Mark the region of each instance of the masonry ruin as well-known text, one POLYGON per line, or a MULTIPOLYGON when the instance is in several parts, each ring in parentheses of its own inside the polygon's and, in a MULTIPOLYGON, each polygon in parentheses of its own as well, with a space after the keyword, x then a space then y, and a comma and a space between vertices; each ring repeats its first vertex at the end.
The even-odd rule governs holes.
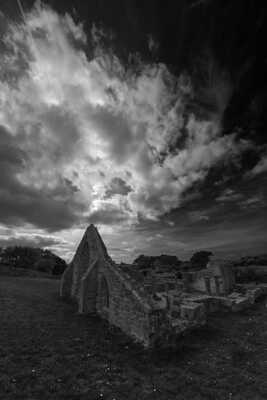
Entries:
POLYGON ((96 313, 137 341, 148 347, 155 345, 170 345, 176 342, 179 336, 206 323, 209 313, 219 310, 225 310, 238 311, 254 303, 256 299, 267 292, 267 285, 237 285, 231 266, 226 261, 213 259, 209 263, 206 268, 197 271, 188 269, 177 272, 167 266, 158 265, 152 269, 145 266, 122 264, 118 265, 110 258, 104 243, 95 226, 91 224, 87 229, 79 245, 72 261, 62 276, 60 288, 60 297, 74 300, 77 304, 79 313, 96 313))

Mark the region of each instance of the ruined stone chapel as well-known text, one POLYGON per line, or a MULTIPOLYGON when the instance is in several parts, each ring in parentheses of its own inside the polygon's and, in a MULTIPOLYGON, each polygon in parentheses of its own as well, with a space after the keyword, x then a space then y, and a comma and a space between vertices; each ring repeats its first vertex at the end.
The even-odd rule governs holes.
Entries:
POLYGON ((230 309, 234 311, 254 302, 256 298, 260 293, 260 288, 249 289, 245 296, 236 291, 234 276, 230 266, 226 262, 218 260, 213 260, 203 269, 197 271, 188 269, 178 274, 167 266, 151 269, 137 265, 116 264, 108 254, 106 247, 95 225, 90 225, 85 232, 72 261, 62 276, 60 288, 60 297, 74 300, 77 304, 79 313, 96 313, 113 325, 117 326, 126 334, 147 347, 160 343, 172 343, 181 335, 195 328, 205 324, 208 314, 218 309, 230 309))

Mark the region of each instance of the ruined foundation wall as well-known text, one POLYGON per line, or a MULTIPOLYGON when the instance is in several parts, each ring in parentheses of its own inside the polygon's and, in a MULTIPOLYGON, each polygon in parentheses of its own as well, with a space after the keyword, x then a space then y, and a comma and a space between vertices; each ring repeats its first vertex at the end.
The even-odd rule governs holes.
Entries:
POLYGON ((223 274, 225 285, 225 293, 230 293, 233 288, 236 282, 235 281, 235 275, 233 271, 232 267, 225 265, 226 266, 221 266, 222 276, 223 274))
POLYGON ((189 284, 192 289, 198 290, 205 293, 207 292, 207 290, 204 277, 202 271, 198 271, 194 273, 191 278, 191 282, 189 284))
POLYGON ((231 292, 235 284, 235 279, 233 271, 230 265, 225 261, 220 261, 215 260, 215 261, 210 262, 207 268, 214 276, 220 277, 220 290, 221 294, 227 294, 231 292))
POLYGON ((185 272, 183 276, 187 289, 191 289, 197 290, 210 295, 222 295, 230 293, 233 288, 235 284, 234 274, 230 266, 224 262, 215 260, 211 263, 204 269, 197 271, 185 272))
POLYGON ((210 274, 209 276, 205 270, 204 272, 200 271, 198 275, 193 277, 193 281, 191 287, 192 288, 196 290, 198 290, 206 294, 211 295, 219 295, 223 293, 224 292, 224 288, 223 281, 220 275, 214 275, 210 274))
POLYGON ((101 268, 100 266, 98 281, 100 286, 102 277, 105 278, 108 286, 109 296, 109 304, 107 308, 103 308, 101 304, 101 293, 99 289, 98 293, 97 306, 97 311, 102 317, 106 319, 112 324, 118 327, 123 331, 130 336, 135 337, 137 341, 142 342, 144 346, 149 346, 150 327, 149 322, 149 312, 143 304, 142 299, 138 300, 131 290, 124 284, 123 279, 120 279, 118 275, 108 264, 102 263, 101 268))

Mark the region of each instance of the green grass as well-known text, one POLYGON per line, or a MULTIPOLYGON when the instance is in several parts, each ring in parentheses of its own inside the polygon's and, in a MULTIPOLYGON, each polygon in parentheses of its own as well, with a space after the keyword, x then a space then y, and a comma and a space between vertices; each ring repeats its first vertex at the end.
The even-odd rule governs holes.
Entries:
POLYGON ((134 344, 117 329, 109 327, 107 323, 98 318, 78 315, 74 305, 62 302, 58 295, 59 282, 47 279, 34 279, 22 277, 6 277, 0 276, 0 400, 78 399, 139 400, 146 399, 183 400, 250 400, 267 399, 267 310, 264 300, 247 311, 237 314, 228 314, 214 315, 206 326, 179 341, 177 349, 146 352, 139 346, 134 344))

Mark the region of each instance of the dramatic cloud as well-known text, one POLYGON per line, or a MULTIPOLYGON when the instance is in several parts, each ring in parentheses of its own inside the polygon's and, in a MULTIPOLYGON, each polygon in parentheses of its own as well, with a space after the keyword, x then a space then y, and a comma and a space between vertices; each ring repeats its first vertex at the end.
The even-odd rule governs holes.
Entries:
POLYGON ((57 184, 50 187, 44 181, 40 187, 38 182, 31 182, 27 179, 23 179, 24 174, 28 172, 28 168, 32 161, 29 154, 20 148, 15 137, 8 132, 5 128, 0 126, 0 166, 1 170, 0 181, 0 214, 1 222, 8 224, 18 224, 23 222, 27 222, 37 226, 41 226, 51 230, 65 228, 77 221, 81 206, 75 199, 75 190, 68 181, 58 177, 57 184))
POLYGON ((190 220, 194 223, 195 222, 203 221, 207 221, 211 218, 209 216, 204 214, 203 212, 199 211, 191 211, 190 213, 189 211, 189 216, 190 220))
POLYGON ((256 165, 250 172, 250 175, 257 175, 263 173, 267 171, 267 155, 265 155, 256 165))
MULTIPOLYGON (((69 187, 68 200, 76 205, 80 203, 93 216, 102 210, 105 199, 108 206, 111 196, 113 207, 126 207, 120 212, 135 220, 139 214, 153 219, 179 205, 184 192, 196 182, 205 178, 209 168, 241 151, 244 144, 236 141, 235 135, 221 136, 220 122, 225 105, 228 89, 222 78, 215 74, 200 96, 212 97, 216 93, 215 109, 209 112, 209 119, 202 119, 192 112, 186 111, 194 93, 190 79, 184 76, 174 77, 163 64, 143 65, 139 73, 125 69, 116 57, 106 53, 101 47, 96 48, 95 57, 89 60, 82 48, 90 38, 86 38, 81 25, 76 25, 69 15, 61 16, 48 8, 37 5, 26 17, 24 24, 10 25, 4 39, 6 45, 5 62, 1 64, 2 72, 10 78, 1 82, 1 123, 10 133, 18 148, 28 156, 27 164, 17 170, 17 185, 21 185, 28 190, 40 192, 40 209, 51 210, 56 229, 75 223, 76 212, 72 216, 67 204, 61 208, 61 202, 66 200, 66 190, 62 182, 72 182, 75 191, 69 187), (122 203, 119 196, 127 197, 127 201, 122 203), (184 145, 176 146, 181 138, 184 145)), ((47 215, 39 220, 31 218, 28 214, 29 222, 47 227, 47 215)), ((97 42, 96 28, 94 27, 92 41, 97 42)))
MULTIPOLYGON (((107 39, 111 35, 93 25, 91 35, 86 36, 82 25, 75 22, 70 15, 60 15, 50 8, 38 3, 20 23, 7 22, 3 25, 2 56, 0 64, 0 185, 0 221, 10 226, 25 224, 48 231, 55 231, 79 228, 90 222, 105 226, 114 225, 128 226, 146 220, 157 221, 165 214, 182 205, 187 191, 206 178, 213 167, 234 161, 248 146, 248 142, 239 139, 237 133, 223 134, 222 118, 232 93, 230 80, 208 56, 205 62, 199 61, 198 69, 202 74, 197 86, 186 73, 177 77, 162 63, 145 63, 140 60, 133 68, 125 67, 117 57, 101 45, 103 36, 107 39), (87 51, 89 45, 93 49, 90 59, 87 51)), ((153 36, 148 36, 148 47, 152 53, 157 51, 158 45, 153 36)), ((208 221, 208 216, 191 212, 191 221, 208 221)), ((217 202, 233 200, 234 193, 227 192, 218 197, 217 202)), ((264 167, 264 161, 253 171, 258 174, 264 167)), ((169 221, 169 226, 173 226, 175 222, 169 221)))
POLYGON ((241 199, 242 199, 243 195, 239 193, 237 193, 233 190, 229 188, 227 189, 225 189, 221 195, 216 198, 216 201, 219 202, 223 203, 228 202, 232 202, 237 201, 241 199))
POLYGON ((265 203, 263 198, 264 197, 255 195, 255 196, 250 197, 244 200, 240 203, 240 206, 245 209, 257 209, 263 206, 264 206, 265 203))
POLYGON ((31 235, 20 235, 5 237, 1 237, 1 234, 0 237, 0 247, 17 246, 35 247, 42 248, 49 248, 59 246, 57 245, 62 245, 62 241, 56 238, 51 236, 31 235))
POLYGON ((128 220, 130 216, 125 212, 124 212, 122 207, 117 207, 112 204, 103 204, 102 208, 99 208, 91 213, 87 221, 93 224, 106 224, 104 225, 120 224, 123 222, 128 220))
POLYGON ((132 189, 129 185, 128 186, 124 180, 118 177, 116 177, 112 179, 107 189, 106 188, 105 198, 110 198, 117 194, 120 195, 125 196, 132 191, 132 189))

